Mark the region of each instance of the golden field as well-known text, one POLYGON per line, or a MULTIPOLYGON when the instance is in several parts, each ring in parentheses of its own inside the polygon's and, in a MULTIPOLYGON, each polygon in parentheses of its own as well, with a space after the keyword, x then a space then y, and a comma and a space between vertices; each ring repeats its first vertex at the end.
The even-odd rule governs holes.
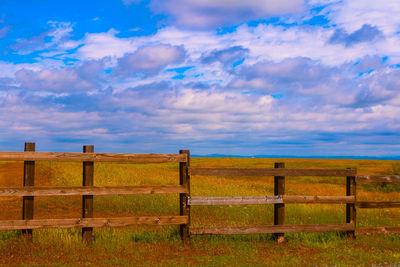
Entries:
MULTIPOLYGON (((35 230, 33 243, 25 242, 18 231, 0 231, 0 265, 39 265, 70 266, 83 265, 118 266, 197 265, 217 266, 226 265, 306 265, 389 264, 400 263, 400 235, 378 236, 361 236, 354 240, 349 240, 344 233, 306 233, 286 234, 286 243, 276 244, 270 235, 204 236, 194 236, 190 247, 182 246, 177 226, 134 226, 123 228, 105 228, 95 229, 95 243, 86 246, 81 240, 79 229, 57 229, 35 230)), ((192 158, 190 165, 208 167, 273 167, 274 162, 285 162, 287 168, 357 168, 357 174, 395 174, 398 170, 398 162, 380 160, 310 159, 221 158, 192 158)), ((158 164, 137 164, 95 163, 94 182, 96 186, 179 184, 178 163, 158 164)), ((178 194, 159 195, 94 196, 94 217, 108 217, 150 215, 170 215, 179 213, 178 194)), ((273 205, 249 205, 245 206, 196 206, 191 209, 192 226, 232 226, 266 224, 273 224, 273 205)), ((191 176, 191 196, 258 196, 273 195, 273 177, 233 177, 191 176)), ((285 223, 292 224, 345 223, 345 205, 309 204, 286 204, 285 223)), ((80 163, 36 162, 35 186, 78 186, 82 184, 82 167, 80 163)), ((345 195, 345 177, 286 177, 286 195, 345 195)), ((81 197, 35 197, 35 218, 76 218, 81 216, 81 197)), ((357 226, 400 226, 400 209, 357 209, 357 226)), ((400 200, 400 184, 369 184, 357 186, 357 199, 362 200, 400 200)), ((23 184, 23 162, 0 162, 0 187, 17 187, 23 184)), ((0 203, 0 219, 21 219, 22 198, 1 198, 0 203)))

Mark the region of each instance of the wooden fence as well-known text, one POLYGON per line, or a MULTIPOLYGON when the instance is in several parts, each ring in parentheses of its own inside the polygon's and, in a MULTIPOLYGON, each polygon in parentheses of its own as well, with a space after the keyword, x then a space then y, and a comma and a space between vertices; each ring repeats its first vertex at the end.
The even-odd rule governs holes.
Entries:
POLYGON ((384 227, 364 228, 356 227, 356 208, 400 208, 400 201, 381 202, 371 201, 357 201, 356 194, 356 183, 385 182, 400 182, 400 176, 362 175, 357 175, 356 169, 286 169, 284 163, 275 163, 275 168, 224 168, 190 167, 190 152, 182 149, 179 154, 133 154, 111 153, 94 153, 94 146, 83 146, 83 153, 35 152, 35 143, 25 143, 25 152, 0 152, 0 161, 24 161, 24 187, 14 188, 0 188, 0 197, 23 197, 22 220, 0 220, 0 230, 21 230, 26 239, 32 240, 32 229, 49 228, 70 228, 75 227, 82 228, 82 238, 87 242, 93 241, 93 227, 116 227, 134 225, 179 225, 182 239, 185 245, 189 243, 191 235, 221 234, 239 234, 272 233, 278 242, 284 241, 284 233, 307 232, 346 231, 350 238, 360 235, 400 233, 400 227, 384 227), (179 184, 175 185, 139 186, 117 186, 105 187, 93 186, 94 176, 94 162, 160 163, 173 162, 179 163, 179 184), (180 215, 93 218, 93 195, 111 195, 114 194, 179 194, 180 215), (254 204, 274 204, 274 225, 264 225, 237 227, 206 227, 196 228, 190 227, 190 206, 209 205, 251 205, 254 204), (212 197, 190 197, 190 176, 274 176, 274 196, 212 197), (328 204, 346 204, 346 219, 344 223, 328 224, 285 224, 285 204, 301 204, 309 204, 317 203, 328 204), (35 169, 35 161, 59 161, 82 162, 83 173, 82 186, 54 187, 38 187, 34 185, 35 169), (285 195, 285 176, 341 176, 346 177, 346 196, 305 196, 285 195), (73 195, 82 195, 82 217, 67 219, 34 219, 34 196, 70 196, 73 195))
POLYGON ((188 233, 187 227, 189 218, 184 200, 189 191, 186 174, 189 162, 189 151, 183 150, 178 154, 130 154, 94 153, 94 146, 83 146, 83 153, 69 153, 35 152, 35 143, 25 143, 25 152, 0 152, 0 161, 24 161, 24 187, 16 188, 0 188, 0 197, 23 197, 23 203, 22 220, 0 220, 0 230, 21 230, 26 239, 32 239, 32 229, 51 228, 68 228, 77 227, 82 228, 82 236, 85 241, 89 242, 93 240, 93 227, 114 227, 134 225, 181 225, 183 236, 188 233), (176 185, 138 186, 122 186, 102 187, 94 186, 94 162, 116 162, 139 163, 156 163, 177 162, 180 166, 180 183, 176 185), (156 216, 147 216, 104 218, 93 218, 93 195, 111 195, 114 194, 180 194, 180 215, 156 216), (82 162, 83 173, 82 186, 56 187, 40 187, 34 186, 35 168, 35 161, 55 161, 82 162), (34 196, 70 196, 72 195, 82 195, 82 217, 67 219, 33 219, 33 211, 34 196))

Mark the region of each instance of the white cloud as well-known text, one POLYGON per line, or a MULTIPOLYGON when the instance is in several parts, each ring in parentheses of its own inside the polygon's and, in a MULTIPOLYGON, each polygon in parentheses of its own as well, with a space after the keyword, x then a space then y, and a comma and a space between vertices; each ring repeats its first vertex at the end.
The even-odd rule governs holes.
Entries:
POLYGON ((20 83, 20 88, 23 89, 43 91, 72 91, 76 90, 81 91, 92 90, 97 89, 97 90, 101 89, 99 85, 101 80, 98 74, 102 72, 103 68, 102 62, 94 61, 88 62, 76 67, 56 69, 50 68, 44 68, 37 71, 25 69, 18 70, 15 74, 16 81, 20 83))
POLYGON ((52 28, 38 35, 31 37, 27 39, 21 38, 17 39, 15 44, 11 46, 18 54, 25 55, 30 54, 36 51, 47 50, 51 49, 59 53, 63 53, 65 49, 69 49, 74 48, 79 45, 79 42, 69 40, 72 34, 74 24, 70 22, 47 21, 47 24, 52 28))
POLYGON ((334 4, 327 7, 325 11, 327 16, 332 22, 340 27, 344 28, 349 32, 353 32, 361 27, 365 24, 376 26, 387 35, 390 35, 399 31, 399 27, 400 19, 398 15, 400 12, 400 2, 396 0, 386 0, 383 2, 371 0, 356 1, 346 0, 334 4))
MULTIPOLYGON (((318 102, 313 105, 300 105, 285 98, 275 99, 267 94, 247 94, 237 91, 227 91, 212 89, 205 90, 187 88, 180 90, 152 90, 149 84, 148 91, 141 89, 128 89, 118 94, 86 97, 87 110, 74 101, 67 106, 49 102, 36 96, 34 104, 29 102, 32 98, 24 99, 17 95, 10 94, 0 97, 0 115, 4 119, 0 122, 0 126, 10 130, 1 133, 4 138, 13 135, 14 140, 21 140, 29 128, 29 136, 42 144, 51 144, 66 137, 72 140, 77 139, 80 144, 86 139, 93 143, 102 143, 104 148, 111 144, 115 148, 119 142, 128 142, 121 149, 126 151, 133 140, 142 145, 134 151, 169 151, 171 145, 181 147, 187 144, 196 152, 208 146, 208 153, 226 151, 229 143, 239 146, 242 141, 249 150, 240 150, 250 154, 261 153, 267 154, 274 146, 283 149, 281 142, 295 143, 307 140, 315 148, 325 149, 331 145, 332 153, 337 150, 345 154, 349 139, 353 134, 371 132, 399 132, 400 126, 397 115, 400 111, 398 103, 384 105, 378 104, 371 107, 362 108, 342 107, 318 102), (328 135, 332 141, 323 143, 324 135, 328 135), (120 121, 125 121, 122 128, 120 121), (221 146, 222 141, 226 146, 221 146)), ((292 147, 292 154, 299 153, 306 148, 298 144, 299 151, 292 147)), ((366 139, 354 140, 353 146, 362 142, 366 139)), ((386 141, 376 138, 377 143, 386 141)))
POLYGON ((127 54, 123 57, 118 60, 118 65, 115 69, 115 73, 118 75, 132 75, 138 72, 144 72, 149 75, 150 74, 154 74, 158 72, 162 69, 171 64, 178 63, 183 61, 185 56, 185 51, 183 46, 173 46, 162 44, 154 46, 145 46, 140 48, 133 53, 127 54))
POLYGON ((387 56, 400 59, 400 52, 396 48, 400 46, 400 39, 396 38, 386 38, 376 42, 372 45, 369 43, 359 43, 350 47, 345 47, 341 44, 330 44, 329 41, 335 30, 334 28, 311 27, 292 27, 288 28, 280 26, 260 24, 255 27, 250 27, 246 25, 241 25, 234 32, 221 35, 216 35, 212 32, 208 31, 193 32, 188 30, 181 30, 174 27, 170 27, 159 30, 156 34, 147 40, 141 39, 134 40, 139 43, 148 42, 155 43, 159 42, 174 45, 184 45, 190 59, 194 61, 198 60, 203 54, 210 53, 214 50, 222 50, 228 47, 240 46, 249 51, 245 64, 252 64, 264 60, 269 60, 277 62, 284 60, 286 58, 307 57, 327 65, 340 65, 347 62, 354 62, 367 55, 387 56))
POLYGON ((78 88, 81 89, 86 89, 90 88, 94 85, 84 80, 80 80, 79 75, 75 71, 63 69, 59 70, 52 70, 46 69, 36 73, 31 71, 23 70, 17 71, 16 76, 17 80, 21 82, 21 87, 23 88, 37 90, 64 90, 68 89, 73 90, 78 88))
POLYGON ((23 69, 23 68, 33 70, 39 70, 40 68, 40 66, 33 64, 17 64, 1 61, 0 62, 0 78, 14 78, 17 71, 23 69))
POLYGON ((297 14, 301 13, 303 6, 303 0, 249 0, 245 1, 239 0, 222 0, 218 1, 208 0, 153 0, 150 5, 152 9, 158 12, 165 12, 175 17, 177 26, 186 27, 199 28, 218 27, 239 24, 247 21, 252 20, 287 14, 297 14))
POLYGON ((223 112, 241 114, 249 114, 258 112, 262 110, 266 111, 271 109, 271 106, 273 102, 273 98, 271 96, 267 95, 260 97, 249 96, 238 92, 218 92, 187 89, 180 91, 178 94, 169 98, 165 101, 164 105, 170 109, 195 112, 208 113, 223 112))
POLYGON ((105 57, 113 57, 118 58, 122 56, 127 53, 133 52, 137 49, 140 44, 135 43, 136 39, 122 38, 114 37, 119 32, 111 28, 108 32, 102 33, 86 34, 85 38, 82 41, 84 45, 78 50, 78 57, 86 60, 89 59, 101 59, 105 57))
POLYGON ((122 57, 126 54, 133 53, 140 47, 166 44, 174 46, 183 46, 187 52, 187 63, 196 65, 198 72, 205 76, 196 78, 212 81, 225 80, 230 78, 218 64, 210 64, 198 65, 202 56, 231 47, 239 46, 248 51, 244 65, 250 65, 265 60, 280 62, 286 58, 307 57, 330 66, 339 65, 349 62, 355 62, 367 55, 375 55, 381 57, 388 56, 390 61, 394 63, 400 59, 400 54, 397 48, 400 44, 400 40, 396 37, 378 40, 372 45, 368 43, 358 43, 350 47, 346 47, 341 44, 330 44, 329 41, 335 30, 334 28, 311 27, 294 27, 286 28, 282 26, 260 24, 254 28, 244 25, 239 26, 234 32, 221 35, 217 35, 211 31, 198 31, 194 34, 191 30, 183 30, 172 27, 162 28, 155 34, 151 36, 124 38, 117 38, 115 29, 105 33, 87 34, 83 41, 84 45, 77 51, 77 56, 83 60, 92 59, 99 59, 105 57, 111 57, 111 66, 116 66, 118 58, 122 57))
POLYGON ((48 36, 52 37, 52 42, 57 43, 59 43, 70 37, 73 30, 73 24, 69 22, 68 22, 48 21, 48 24, 52 26, 53 30, 49 31, 48 36))
POLYGON ((25 99, 16 95, 8 95, 6 98, 0 99, 1 106, 0 107, 0 114, 2 118, 0 122, 0 127, 5 130, 2 134, 4 135, 15 136, 15 138, 21 137, 26 137, 27 129, 30 129, 28 137, 33 138, 38 137, 40 138, 48 136, 56 137, 58 135, 70 135, 71 137, 76 136, 75 129, 82 129, 94 123, 98 123, 101 119, 96 112, 76 111, 65 111, 61 110, 55 104, 54 106, 42 105, 37 106, 31 103, 27 103, 25 99), (85 117, 85 121, 81 119, 85 117))

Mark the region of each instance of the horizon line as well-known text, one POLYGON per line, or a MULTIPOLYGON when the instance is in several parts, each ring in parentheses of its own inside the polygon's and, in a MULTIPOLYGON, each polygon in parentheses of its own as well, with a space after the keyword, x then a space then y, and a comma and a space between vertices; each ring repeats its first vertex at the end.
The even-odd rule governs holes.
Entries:
POLYGON ((218 158, 218 157, 222 158, 226 157, 227 158, 295 158, 316 159, 355 159, 376 160, 400 160, 400 155, 390 156, 354 156, 356 155, 348 156, 325 156, 317 155, 307 156, 285 155, 240 155, 218 154, 210 154, 202 155, 194 154, 190 156, 193 157, 207 157, 218 158))

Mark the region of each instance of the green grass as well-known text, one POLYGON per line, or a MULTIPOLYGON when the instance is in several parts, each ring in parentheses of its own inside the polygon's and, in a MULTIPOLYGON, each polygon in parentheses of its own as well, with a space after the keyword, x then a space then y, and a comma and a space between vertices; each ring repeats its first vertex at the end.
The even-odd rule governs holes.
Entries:
MULTIPOLYGON (((259 266, 282 265, 352 265, 391 264, 400 263, 400 237, 396 235, 359 237, 355 240, 349 240, 344 233, 294 233, 285 235, 286 240, 285 244, 276 244, 270 235, 194 236, 190 247, 182 246, 177 226, 134 226, 122 228, 102 228, 94 230, 95 242, 89 246, 82 243, 80 229, 53 229, 35 230, 33 244, 24 242, 19 231, 0 231, 0 265, 42 265, 65 266, 90 265, 108 266, 112 265, 127 266, 137 265, 144 266, 185 266, 189 265, 212 266, 236 266, 255 265, 259 266)), ((249 167, 272 167, 274 162, 284 161, 287 168, 339 168, 354 167, 362 174, 398 174, 399 163, 392 161, 364 160, 278 159, 192 158, 192 166, 249 167)), ((178 184, 178 164, 135 164, 95 163, 95 186, 127 185, 178 184)), ((178 194, 162 195, 96 196, 94 202, 95 217, 108 216, 130 216, 179 214, 178 194)), ((250 205, 248 206, 196 206, 191 209, 192 226, 238 226, 264 224, 273 224, 273 205, 250 205)), ((273 177, 217 177, 195 176, 191 178, 192 196, 242 196, 273 195, 273 177)), ((345 205, 317 204, 313 205, 297 204, 286 205, 286 223, 293 224, 345 223, 345 205)), ((38 162, 36 169, 36 185, 78 186, 82 183, 82 174, 81 163, 38 162)), ((286 177, 286 193, 293 195, 345 195, 345 178, 329 177, 320 178, 312 177, 286 177)), ((35 199, 35 214, 41 218, 80 217, 81 197, 44 197, 35 199)), ((357 211, 357 223, 358 227, 387 226, 400 226, 400 209, 364 209, 357 211)), ((400 200, 400 189, 396 184, 383 186, 373 185, 358 185, 358 198, 368 200, 400 200)), ((6 212, 0 207, 0 212, 6 212)))

